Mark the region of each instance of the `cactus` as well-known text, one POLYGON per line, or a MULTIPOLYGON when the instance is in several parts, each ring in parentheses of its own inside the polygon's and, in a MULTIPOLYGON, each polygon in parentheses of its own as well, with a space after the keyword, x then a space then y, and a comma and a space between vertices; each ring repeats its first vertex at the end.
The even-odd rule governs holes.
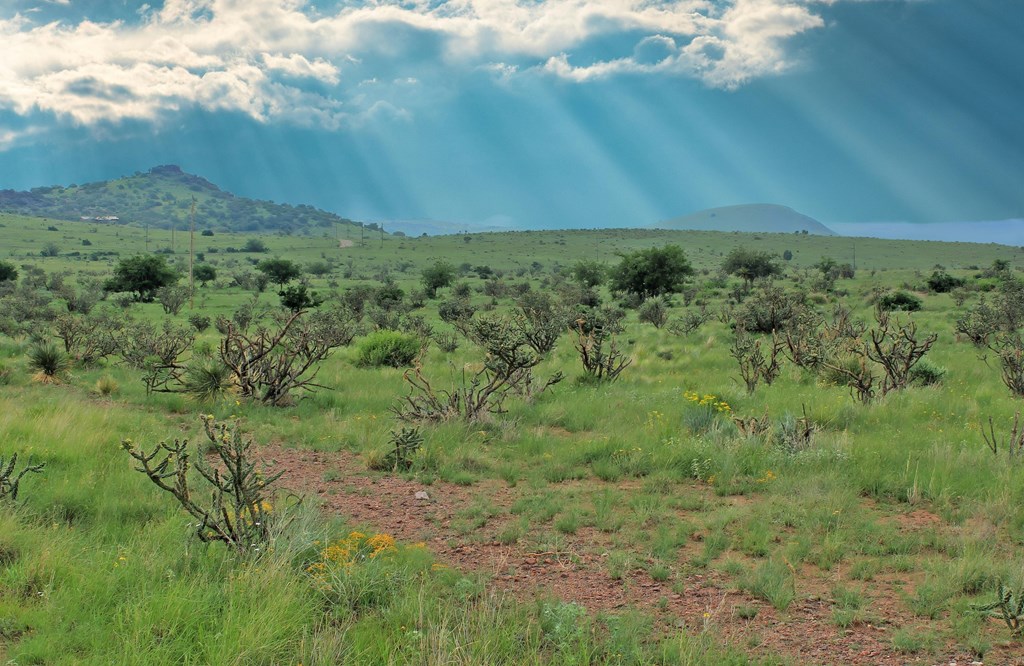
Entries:
POLYGON ((982 612, 990 616, 1002 619, 1010 629, 1013 635, 1017 637, 1024 636, 1024 584, 1015 591, 1007 586, 1000 579, 997 590, 997 600, 993 603, 974 607, 977 611, 982 612))
POLYGON ((195 534, 203 542, 222 542, 240 555, 258 554, 270 538, 269 524, 272 508, 265 498, 267 488, 281 476, 281 472, 265 475, 255 467, 249 452, 253 440, 243 438, 237 419, 230 425, 217 423, 212 416, 202 415, 204 431, 221 465, 214 467, 207 463, 202 455, 196 456, 194 467, 207 486, 202 493, 194 493, 189 471, 193 467, 188 440, 175 440, 172 445, 162 441, 148 454, 129 439, 122 440, 122 448, 140 464, 136 468, 161 489, 173 495, 187 512, 198 520, 195 534), (195 495, 206 496, 212 487, 211 500, 207 504, 196 500, 195 495))
POLYGON ((21 480, 27 473, 39 473, 45 468, 45 463, 33 464, 31 456, 27 465, 15 473, 18 456, 15 452, 7 462, 0 456, 0 499, 9 498, 12 500, 17 500, 21 480))

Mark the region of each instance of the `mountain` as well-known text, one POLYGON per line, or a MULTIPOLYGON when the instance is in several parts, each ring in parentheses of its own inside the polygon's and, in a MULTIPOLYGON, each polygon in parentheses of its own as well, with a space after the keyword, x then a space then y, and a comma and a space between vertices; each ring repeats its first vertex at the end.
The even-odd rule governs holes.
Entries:
POLYGON ((1024 219, 1015 219, 976 221, 916 223, 898 222, 841 223, 834 225, 836 231, 843 236, 871 237, 885 239, 924 240, 958 242, 993 243, 1014 246, 1024 246, 1024 219))
POLYGON ((0 190, 0 212, 68 220, 96 220, 115 223, 184 228, 188 226, 193 197, 195 201, 196 228, 232 231, 278 231, 301 233, 338 224, 359 224, 335 214, 305 205, 294 206, 239 197, 222 190, 202 177, 184 172, 177 165, 163 165, 122 178, 79 185, 38 187, 28 191, 0 190))
POLYGON ((804 232, 819 235, 837 235, 815 219, 799 213, 788 207, 774 204, 749 204, 723 207, 709 209, 654 224, 652 228, 680 230, 725 231, 785 233, 804 232))

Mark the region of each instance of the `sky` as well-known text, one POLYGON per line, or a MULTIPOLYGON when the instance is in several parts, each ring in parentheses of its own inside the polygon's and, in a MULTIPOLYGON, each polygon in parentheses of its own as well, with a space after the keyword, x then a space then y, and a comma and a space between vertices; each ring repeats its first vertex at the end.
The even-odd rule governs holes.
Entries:
POLYGON ((360 221, 431 219, 469 227, 568 228, 643 226, 710 207, 750 203, 781 203, 828 224, 992 221, 1024 217, 1024 2, 1016 0, 360 0, 0 0, 0 190, 102 180, 173 163, 239 195, 320 207, 360 221))

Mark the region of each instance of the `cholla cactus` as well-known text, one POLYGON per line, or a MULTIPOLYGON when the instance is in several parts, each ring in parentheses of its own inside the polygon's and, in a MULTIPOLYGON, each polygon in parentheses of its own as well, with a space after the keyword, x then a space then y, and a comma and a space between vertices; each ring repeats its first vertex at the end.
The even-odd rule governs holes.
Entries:
POLYGON ((1020 637, 1024 635, 1024 585, 1015 591, 1005 585, 1003 581, 999 581, 997 591, 998 599, 993 603, 975 607, 980 612, 984 612, 990 616, 1002 619, 1010 629, 1014 636, 1020 637))
POLYGON ((423 438, 418 428, 403 428, 399 432, 391 431, 391 442, 393 449, 385 456, 385 463, 388 469, 394 472, 410 470, 412 463, 412 457, 419 448, 423 442, 423 438))
POLYGON ((162 441, 148 454, 129 439, 122 440, 122 447, 140 464, 136 469, 145 474, 161 489, 173 495, 187 512, 199 521, 195 524, 197 537, 204 542, 221 541, 241 555, 257 554, 270 539, 269 522, 272 516, 272 506, 266 499, 266 489, 281 476, 281 472, 266 476, 256 468, 249 451, 253 440, 243 437, 237 419, 230 424, 217 423, 212 415, 202 415, 204 431, 221 464, 212 466, 200 454, 192 465, 188 440, 175 440, 172 445, 162 441), (195 501, 189 471, 192 466, 212 491, 208 503, 195 501))
POLYGON ((27 465, 19 471, 15 472, 18 456, 15 452, 7 462, 0 456, 0 500, 10 497, 11 500, 17 500, 20 481, 27 473, 40 473, 45 466, 45 463, 33 464, 31 456, 27 465))

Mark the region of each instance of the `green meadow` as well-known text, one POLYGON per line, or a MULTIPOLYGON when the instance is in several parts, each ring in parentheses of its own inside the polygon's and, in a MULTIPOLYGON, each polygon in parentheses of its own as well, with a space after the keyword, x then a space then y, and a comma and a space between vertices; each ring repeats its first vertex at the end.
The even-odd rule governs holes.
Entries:
MULTIPOLYGON (((341 308, 353 290, 374 294, 387 284, 403 293, 394 318, 361 313, 353 339, 317 364, 316 389, 273 407, 229 387, 205 399, 183 391, 147 393, 143 373, 113 354, 89 363, 74 362, 48 380, 31 361, 33 350, 55 338, 55 317, 68 313, 59 285, 81 290, 111 276, 120 259, 156 251, 187 273, 187 232, 0 214, 0 260, 17 267, 19 278, 0 292, 0 458, 46 464, 0 505, 0 661, 15 664, 634 664, 1012 663, 1024 650, 1020 633, 979 608, 996 601, 999 585, 1017 592, 1024 584, 1024 461, 1003 447, 990 451, 982 432, 1009 441, 1021 400, 1002 381, 999 355, 956 334, 956 321, 1024 270, 1024 254, 1019 247, 792 235, 636 230, 537 231, 408 238, 343 225, 311 235, 195 234, 195 250, 218 275, 176 313, 111 294, 92 309, 159 325, 167 318, 187 329, 190 315, 228 318, 248 303, 273 315, 280 309, 276 285, 257 293, 234 280, 271 256, 295 261, 323 311, 341 308), (695 271, 667 305, 670 322, 706 309, 707 319, 690 331, 643 322, 631 303, 614 339, 628 364, 614 382, 587 381, 576 345, 583 335, 568 325, 532 371, 539 385, 559 373, 565 378, 545 390, 510 391, 501 413, 415 424, 397 419, 406 396, 414 395, 412 363, 438 392, 458 387, 484 367, 485 352, 438 312, 460 292, 479 318, 508 316, 525 293, 568 294, 569 270, 581 260, 614 266, 624 253, 668 244, 681 245, 695 271), (738 246, 772 253, 784 271, 774 285, 803 294, 809 309, 828 319, 841 307, 870 329, 879 296, 900 290, 920 298, 921 310, 890 315, 937 337, 925 357, 934 377, 862 402, 836 373, 801 368, 781 355, 777 377, 748 391, 733 353, 735 313, 761 292, 719 271, 725 256, 738 246), (241 424, 260 467, 285 474, 267 489, 269 537, 260 551, 245 553, 194 538, 196 520, 141 473, 121 444, 126 437, 144 449, 185 437, 208 457, 200 414, 241 424), (422 347, 418 360, 393 367, 366 364, 368 339, 390 322, 422 347), (432 299, 420 294, 422 270, 448 262, 457 276, 432 299), (389 464, 394 433, 415 426, 422 441, 403 466, 389 464), (822 287, 817 266, 825 256, 856 271, 822 287), (936 294, 926 283, 936 269, 965 281, 959 291, 936 294), (30 297, 39 300, 25 320, 15 315, 30 297), (255 238, 267 251, 242 251, 255 238), (985 272, 1006 261, 1002 278, 985 272)), ((223 334, 213 324, 196 334, 181 360, 190 366, 216 359, 223 334)), ((595 289, 602 305, 615 307, 623 299, 604 284, 595 289)), ((192 469, 196 498, 209 495, 192 469)))

